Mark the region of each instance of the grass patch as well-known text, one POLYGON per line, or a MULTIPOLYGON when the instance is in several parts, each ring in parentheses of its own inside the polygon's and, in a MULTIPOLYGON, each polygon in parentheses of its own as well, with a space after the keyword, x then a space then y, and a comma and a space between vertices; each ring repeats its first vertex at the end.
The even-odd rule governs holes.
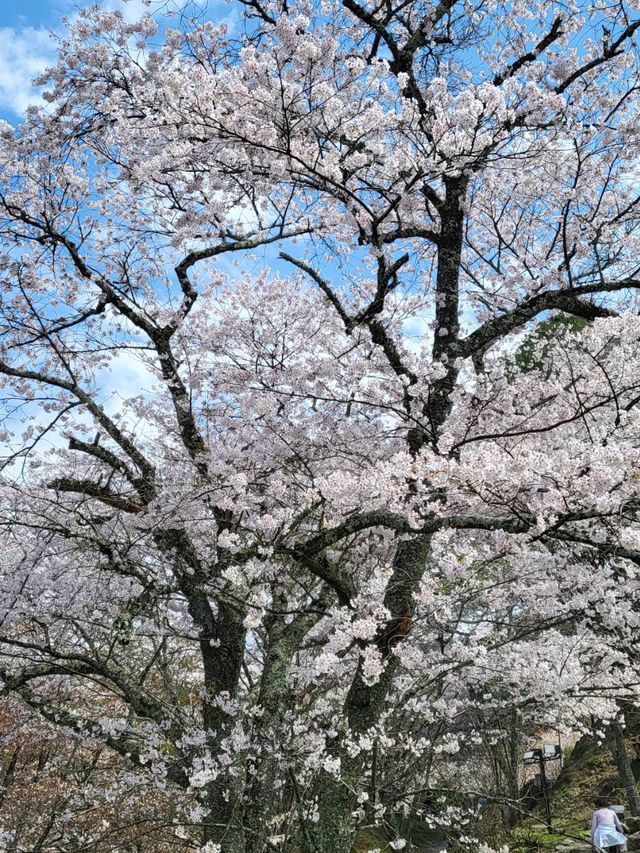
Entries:
POLYGON ((353 853, 368 853, 372 850, 379 849, 384 853, 392 853, 388 842, 397 837, 402 837, 413 845, 420 846, 425 845, 438 838, 438 834, 425 823, 414 818, 398 817, 393 825, 379 826, 367 826, 360 829, 353 848, 353 853))
POLYGON ((541 853, 553 850, 558 843, 564 840, 566 836, 561 833, 550 833, 543 827, 530 820, 528 820, 512 830, 511 837, 505 840, 509 845, 512 853, 541 853))
POLYGON ((582 835, 589 829, 593 809, 593 798, 599 794, 614 794, 618 784, 615 764, 607 746, 598 744, 592 738, 583 738, 576 746, 559 777, 551 792, 551 811, 554 824, 573 835, 582 835))
POLYGON ((368 851, 378 848, 382 850, 388 849, 388 836, 383 827, 363 827, 358 833, 353 849, 353 853, 368 853, 368 851))

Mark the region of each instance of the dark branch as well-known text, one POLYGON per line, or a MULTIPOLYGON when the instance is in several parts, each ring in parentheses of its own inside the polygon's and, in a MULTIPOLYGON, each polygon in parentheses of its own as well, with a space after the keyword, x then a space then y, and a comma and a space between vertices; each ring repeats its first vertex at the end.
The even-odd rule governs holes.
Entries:
POLYGON ((563 20, 559 15, 555 19, 549 32, 537 43, 533 49, 520 57, 513 62, 505 69, 494 77, 493 82, 494 86, 499 86, 507 79, 511 77, 527 64, 534 61, 555 41, 563 34, 562 26, 563 20))
POLYGON ((616 40, 606 45, 601 55, 596 57, 577 69, 563 81, 555 87, 555 92, 559 94, 563 93, 566 89, 576 81, 583 77, 591 70, 607 62, 621 53, 622 44, 633 36, 636 31, 640 26, 640 19, 628 25, 616 40))
POLYGON ((95 498, 109 506, 130 513, 139 513, 145 508, 142 503, 133 501, 124 496, 113 492, 107 487, 88 479, 78 479, 66 477, 60 477, 48 483, 48 487, 57 491, 81 494, 87 497, 95 498))
POLYGON ((485 350, 494 342, 504 337, 541 313, 550 310, 558 310, 590 320, 602 317, 616 316, 616 312, 600 306, 593 302, 578 298, 582 295, 586 295, 640 288, 640 280, 627 280, 622 282, 593 285, 586 285, 569 290, 547 291, 530 298, 503 315, 488 321, 458 343, 459 356, 468 357, 485 350))

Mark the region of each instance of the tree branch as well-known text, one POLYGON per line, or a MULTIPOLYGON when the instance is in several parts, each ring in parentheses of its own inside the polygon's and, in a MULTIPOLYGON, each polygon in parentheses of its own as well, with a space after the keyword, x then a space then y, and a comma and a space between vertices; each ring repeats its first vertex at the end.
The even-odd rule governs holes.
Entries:
POLYGON ((537 43, 533 49, 520 57, 513 62, 505 69, 494 77, 493 82, 494 86, 499 86, 507 79, 511 77, 527 64, 534 61, 555 41, 563 34, 562 28, 563 18, 559 16, 554 19, 551 30, 537 43))
POLYGON ((621 291, 627 289, 640 289, 640 280, 630 279, 621 282, 579 286, 566 290, 547 291, 530 298, 501 316, 487 321, 458 344, 459 356, 468 357, 482 352, 495 341, 500 339, 546 310, 559 310, 591 320, 601 317, 616 316, 616 312, 597 305, 593 302, 578 298, 582 295, 621 291))
POLYGON ((217 245, 190 252, 175 268, 175 273, 181 286, 184 296, 181 312, 182 316, 186 316, 197 298, 197 293, 188 275, 188 270, 198 262, 227 252, 249 250, 283 240, 311 233, 313 229, 309 226, 286 230, 280 230, 277 234, 268 236, 250 236, 233 238, 233 243, 226 240, 217 245))
POLYGON ((640 19, 630 24, 625 28, 617 39, 609 44, 603 51, 601 55, 586 63, 571 74, 563 81, 555 87, 555 92, 559 94, 563 93, 571 84, 582 77, 591 70, 605 63, 620 53, 620 48, 625 41, 631 38, 640 26, 640 19))
POLYGON ((98 499, 103 503, 114 508, 130 513, 140 513, 144 508, 144 504, 131 501, 124 496, 113 492, 107 487, 88 479, 79 479, 67 477, 59 477, 47 483, 48 488, 61 492, 71 492, 98 499))
POLYGON ((75 383, 41 372, 13 367, 4 361, 0 359, 0 374, 12 377, 24 379, 43 385, 48 385, 66 391, 74 396, 82 403, 109 435, 122 449, 136 465, 142 473, 145 485, 151 495, 154 488, 155 468, 146 458, 133 443, 109 417, 101 406, 95 401, 91 395, 75 383))

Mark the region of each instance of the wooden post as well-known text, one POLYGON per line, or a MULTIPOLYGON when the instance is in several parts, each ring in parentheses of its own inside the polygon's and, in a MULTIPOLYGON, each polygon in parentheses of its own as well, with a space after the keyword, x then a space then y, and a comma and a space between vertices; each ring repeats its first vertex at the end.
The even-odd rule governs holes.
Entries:
POLYGON ((545 810, 545 815, 547 828, 550 833, 552 832, 550 805, 549 794, 544 757, 544 749, 539 749, 539 764, 541 780, 541 785, 543 794, 545 810))

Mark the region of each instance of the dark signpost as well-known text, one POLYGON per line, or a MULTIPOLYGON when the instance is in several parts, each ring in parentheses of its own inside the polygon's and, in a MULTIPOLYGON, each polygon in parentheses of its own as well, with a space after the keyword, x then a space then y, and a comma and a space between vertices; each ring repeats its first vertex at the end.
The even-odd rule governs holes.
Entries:
POLYGON ((523 759, 525 764, 537 764, 539 768, 545 811, 545 818, 548 831, 552 832, 549 792, 545 766, 546 761, 561 760, 562 756, 561 748, 559 744, 552 744, 539 748, 531 749, 524 753, 523 759))

